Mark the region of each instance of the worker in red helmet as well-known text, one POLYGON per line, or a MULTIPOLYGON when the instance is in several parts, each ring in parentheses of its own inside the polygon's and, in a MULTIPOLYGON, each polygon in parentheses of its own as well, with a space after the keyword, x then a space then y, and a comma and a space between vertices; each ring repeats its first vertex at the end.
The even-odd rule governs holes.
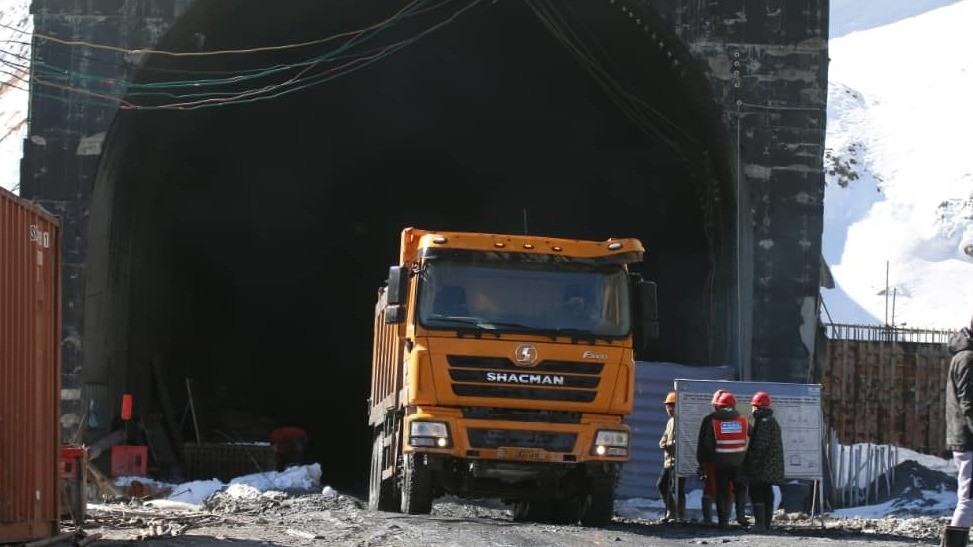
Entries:
MULTIPOLYGON (((705 456, 700 451, 701 444, 697 443, 697 459, 699 466, 697 473, 698 478, 703 482, 703 490, 701 498, 701 505, 702 523, 706 525, 712 525, 712 511, 716 498, 716 484, 715 465, 710 461, 704 461, 705 456)), ((719 398, 725 391, 724 389, 717 389, 714 393, 711 399, 711 404, 713 411, 703 417, 700 427, 700 434, 704 430, 711 428, 712 420, 717 409, 717 405, 719 398)))
POLYGON ((746 506, 746 486, 740 474, 748 442, 749 423, 736 409, 737 400, 728 390, 717 397, 716 408, 709 425, 700 429, 697 451, 698 460, 702 463, 712 463, 715 468, 716 488, 716 505, 718 525, 722 528, 728 527, 731 501, 735 501, 737 523, 744 528, 750 526, 745 514, 746 506))
POLYGON ((750 438, 743 464, 743 474, 747 481, 756 527, 762 530, 770 530, 774 510, 774 502, 773 485, 784 484, 784 457, 781 430, 771 408, 771 397, 765 391, 758 391, 751 399, 751 410, 752 422, 750 430, 750 438))
POLYGON ((658 444, 663 453, 663 469, 657 481, 657 488, 665 504, 665 512, 661 522, 668 523, 673 521, 682 522, 685 518, 685 511, 686 501, 685 488, 686 478, 677 476, 675 466, 675 458, 676 438, 674 421, 676 400, 676 391, 668 392, 664 400, 665 409, 668 415, 668 420, 663 434, 658 444))

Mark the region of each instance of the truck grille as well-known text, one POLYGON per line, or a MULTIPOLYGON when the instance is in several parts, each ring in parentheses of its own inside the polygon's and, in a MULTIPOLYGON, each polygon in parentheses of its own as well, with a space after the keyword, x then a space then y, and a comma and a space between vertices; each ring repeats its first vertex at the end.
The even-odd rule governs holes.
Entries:
POLYGON ((467 433, 470 446, 477 449, 493 449, 504 447, 538 448, 553 452, 569 452, 573 450, 577 437, 577 433, 568 433, 541 431, 523 431, 492 429, 469 429, 467 433))
POLYGON ((498 357, 481 357, 449 355, 447 359, 450 366, 451 385, 454 393, 459 396, 577 402, 592 402, 596 397, 601 373, 604 367, 604 363, 560 361, 543 361, 530 368, 518 367, 510 359, 498 357))
POLYGON ((510 359, 501 357, 482 357, 449 355, 447 359, 450 367, 457 368, 488 369, 509 371, 510 370, 538 372, 557 372, 596 375, 600 374, 604 366, 604 363, 592 362, 550 361, 542 361, 535 366, 527 369, 515 365, 510 359))
POLYGON ((579 412, 516 409, 489 407, 462 407, 462 417, 469 419, 494 420, 550 423, 579 424, 583 415, 579 412))

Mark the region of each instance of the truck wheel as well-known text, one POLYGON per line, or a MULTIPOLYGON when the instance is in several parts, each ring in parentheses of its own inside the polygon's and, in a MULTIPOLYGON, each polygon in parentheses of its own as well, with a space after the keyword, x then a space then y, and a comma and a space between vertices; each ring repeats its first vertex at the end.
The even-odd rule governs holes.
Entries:
POLYGON ((534 500, 531 501, 523 500, 515 502, 513 510, 513 520, 519 522, 530 521, 528 522, 546 523, 552 521, 553 511, 553 505, 549 502, 534 500))
POLYGON ((433 475, 424 462, 422 456, 414 453, 408 453, 404 455, 402 488, 401 497, 401 512, 408 514, 427 514, 431 512, 434 488, 433 475))
POLYGON ((369 483, 369 491, 368 506, 370 510, 394 512, 399 510, 399 502, 395 479, 382 480, 382 472, 385 466, 383 441, 385 433, 378 431, 375 435, 373 444, 369 483))
POLYGON ((583 526, 604 526, 611 523, 614 512, 615 489, 613 481, 605 479, 593 479, 590 484, 588 494, 582 498, 581 513, 580 519, 583 526))
POLYGON ((553 515, 552 519, 554 524, 575 524, 580 520, 581 500, 573 496, 572 497, 560 499, 553 503, 553 515))

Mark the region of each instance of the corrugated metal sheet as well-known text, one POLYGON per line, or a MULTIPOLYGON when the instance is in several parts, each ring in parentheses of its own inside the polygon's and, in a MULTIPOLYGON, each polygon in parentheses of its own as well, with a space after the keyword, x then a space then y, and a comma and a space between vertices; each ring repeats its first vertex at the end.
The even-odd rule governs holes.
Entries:
POLYGON ((60 368, 60 223, 57 218, 0 188, 0 541, 24 541, 44 538, 57 534, 59 525, 59 426, 60 368))
MULTIPOLYGON (((618 498, 659 498, 656 482, 662 469, 662 453, 658 444, 668 417, 662 403, 666 394, 673 389, 674 379, 715 380, 733 380, 736 372, 732 367, 707 367, 682 365, 671 363, 637 362, 636 371, 635 401, 633 411, 626 422, 632 427, 632 457, 623 468, 616 494, 618 498)), ((687 482, 687 490, 694 488, 687 482)))

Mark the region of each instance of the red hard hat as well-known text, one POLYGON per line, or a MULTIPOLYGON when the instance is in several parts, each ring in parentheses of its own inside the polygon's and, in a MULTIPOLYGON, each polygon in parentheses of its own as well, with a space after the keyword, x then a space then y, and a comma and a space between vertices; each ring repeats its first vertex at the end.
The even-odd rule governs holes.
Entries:
POLYGON ((717 389, 714 393, 711 400, 711 405, 715 406, 719 404, 718 403, 719 399, 722 394, 726 393, 726 390, 721 389, 717 389))
POLYGON ((738 404, 733 394, 725 390, 719 397, 716 406, 721 407, 734 407, 738 404))
POLYGON ((771 397, 765 391, 759 391, 754 394, 751 402, 752 406, 765 407, 771 406, 771 397))

